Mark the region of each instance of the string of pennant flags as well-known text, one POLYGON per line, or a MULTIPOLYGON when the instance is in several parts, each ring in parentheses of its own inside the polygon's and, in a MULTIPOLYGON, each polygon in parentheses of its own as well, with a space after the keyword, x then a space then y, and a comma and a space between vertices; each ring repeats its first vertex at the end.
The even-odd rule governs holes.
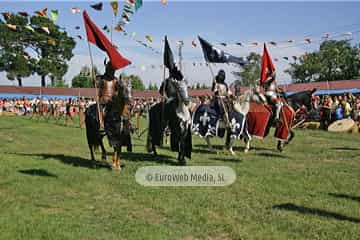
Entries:
MULTIPOLYGON (((119 16, 119 6, 118 1, 112 1, 110 3, 115 19, 120 16, 120 20, 115 25, 110 27, 106 25, 101 29, 110 34, 114 30, 129 38, 141 46, 146 48, 156 54, 160 55, 161 51, 155 48, 153 45, 157 40, 150 34, 143 35, 143 38, 137 38, 138 34, 135 32, 128 32, 125 27, 130 23, 133 17, 143 5, 143 0, 126 0, 120 15, 119 16)), ((354 30, 341 32, 329 32, 314 36, 307 36, 297 40, 293 39, 274 41, 265 41, 265 43, 276 49, 281 49, 293 47, 301 45, 309 45, 324 41, 341 38, 352 39, 354 35, 360 33, 360 29, 352 29, 354 30)), ((224 48, 236 46, 242 48, 246 48, 259 47, 264 42, 260 41, 233 41, 229 42, 218 42, 214 44, 224 48)), ((194 48, 198 48, 199 44, 198 40, 192 40, 188 41, 180 40, 176 40, 175 43, 181 45, 188 45, 194 48)), ((39 29, 34 29, 32 26, 28 25, 23 27, 24 29, 32 32, 41 31, 49 35, 51 34, 49 28, 44 26, 39 29)), ((301 57, 297 56, 281 56, 283 57, 274 58, 274 61, 278 61, 282 60, 287 61, 296 61, 301 57)), ((49 11, 50 19, 55 23, 59 17, 59 12, 56 8, 49 11)), ((104 3, 100 2, 99 3, 91 4, 90 7, 96 11, 102 11, 104 7, 104 3)), ((44 17, 48 17, 48 9, 44 8, 34 12, 37 16, 44 17)), ((4 23, 11 31, 21 31, 22 27, 12 24, 4 23)), ((150 65, 141 65, 140 69, 155 69, 158 67, 162 68, 164 66, 150 65)), ((83 11, 78 7, 72 7, 70 10, 72 14, 78 14, 83 11)), ((206 63, 195 61, 191 63, 194 67, 199 66, 206 66, 206 63)), ((13 16, 8 12, 1 13, 6 21, 13 16)), ((48 45, 52 46, 56 46, 56 40, 49 38, 47 41, 48 45)), ((24 17, 30 17, 29 13, 22 11, 18 12, 18 14, 24 17)), ((75 35, 80 40, 86 39, 80 34, 75 35)), ((168 5, 166 0, 161 0, 161 2, 164 6, 168 5)), ((75 29, 80 30, 80 26, 76 26, 75 29)), ((165 41, 162 38, 161 41, 165 41)))

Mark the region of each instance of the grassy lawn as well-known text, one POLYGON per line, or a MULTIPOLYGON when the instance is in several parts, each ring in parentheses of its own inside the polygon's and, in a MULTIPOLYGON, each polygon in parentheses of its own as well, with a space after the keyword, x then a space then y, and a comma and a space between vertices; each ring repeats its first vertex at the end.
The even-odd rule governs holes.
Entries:
MULTIPOLYGON (((264 141, 254 140, 255 149, 247 154, 242 153, 243 143, 237 142, 238 157, 208 152, 204 141, 194 136, 194 154, 188 165, 228 166, 234 169, 237 175, 237 181, 229 187, 142 187, 135 182, 135 172, 140 166, 176 164, 176 154, 164 149, 159 149, 160 156, 156 158, 145 152, 145 135, 140 139, 133 137, 134 153, 123 153, 122 158, 126 166, 122 172, 113 172, 105 168, 92 168, 88 161, 89 155, 84 129, 64 126, 50 122, 22 117, 1 117, 0 118, 0 239, 132 239, 338 239, 360 239, 360 134, 334 134, 322 131, 298 130, 293 142, 281 153, 275 151, 276 143, 274 138, 270 137, 264 141)), ((214 144, 220 145, 224 140, 212 139, 214 144)))

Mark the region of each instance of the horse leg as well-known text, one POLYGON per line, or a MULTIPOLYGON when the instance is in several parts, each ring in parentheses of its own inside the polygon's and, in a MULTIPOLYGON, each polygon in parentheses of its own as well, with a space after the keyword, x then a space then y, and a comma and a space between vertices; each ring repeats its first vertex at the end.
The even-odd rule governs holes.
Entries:
POLYGON ((112 167, 111 165, 112 170, 116 170, 116 166, 118 155, 118 151, 117 153, 116 148, 114 148, 114 150, 112 160, 112 167))
POLYGON ((116 149, 117 154, 116 163, 116 170, 121 170, 121 165, 122 167, 121 162, 120 156, 121 150, 121 146, 116 149))
POLYGON ((102 158, 102 161, 106 161, 106 150, 103 143, 102 139, 101 138, 100 144, 102 156, 101 160, 102 158))
POLYGON ((93 149, 93 145, 89 144, 88 145, 90 150, 91 158, 92 161, 95 161, 94 153, 93 149))
POLYGON ((282 141, 278 140, 278 142, 277 147, 278 151, 282 152, 283 150, 283 146, 282 141))
POLYGON ((229 143, 228 144, 228 149, 231 154, 231 155, 235 156, 236 154, 233 150, 233 145, 235 141, 235 139, 230 139, 229 143))
POLYGON ((210 141, 210 137, 206 137, 205 139, 207 144, 210 151, 214 151, 213 147, 212 146, 210 141))
POLYGON ((245 143, 245 147, 244 151, 245 153, 249 152, 251 145, 251 139, 246 137, 247 138, 244 138, 245 143))
POLYGON ((292 130, 290 130, 290 136, 289 137, 285 143, 285 145, 289 144, 295 136, 295 132, 292 130))

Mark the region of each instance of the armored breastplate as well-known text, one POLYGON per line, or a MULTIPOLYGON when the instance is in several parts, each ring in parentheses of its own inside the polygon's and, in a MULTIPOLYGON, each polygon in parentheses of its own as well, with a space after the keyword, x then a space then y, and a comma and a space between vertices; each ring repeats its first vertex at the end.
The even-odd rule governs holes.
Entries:
POLYGON ((217 92, 218 96, 227 96, 227 89, 225 85, 223 84, 221 84, 217 83, 215 87, 215 92, 217 92))
POLYGON ((112 101, 113 96, 115 95, 116 89, 116 85, 117 79, 109 80, 111 81, 102 79, 102 82, 100 92, 100 103, 102 104, 106 104, 112 101))

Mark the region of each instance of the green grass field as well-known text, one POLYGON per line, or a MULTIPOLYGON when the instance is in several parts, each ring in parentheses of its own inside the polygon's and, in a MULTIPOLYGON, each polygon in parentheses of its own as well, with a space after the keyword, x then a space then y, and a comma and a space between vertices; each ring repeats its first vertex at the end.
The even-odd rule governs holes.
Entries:
MULTIPOLYGON (((176 155, 165 148, 158 151, 161 156, 155 157, 145 152, 145 136, 141 139, 133 137, 134 153, 123 153, 122 158, 126 166, 122 172, 111 171, 106 168, 93 168, 87 159, 89 155, 84 129, 63 126, 50 122, 22 117, 2 117, 0 119, 0 239, 108 239, 300 239, 360 239, 360 134, 333 134, 321 131, 302 130, 296 131, 296 137, 282 154, 275 150, 275 139, 270 137, 264 141, 254 140, 255 149, 247 154, 242 153, 243 143, 237 142, 237 157, 208 152, 203 140, 193 136, 194 154, 188 165, 201 166, 228 166, 234 169, 237 175, 237 181, 229 187, 143 187, 135 182, 135 172, 140 166, 157 165, 176 165, 176 155)), ((223 141, 215 138, 212 143, 220 145, 223 141)))

